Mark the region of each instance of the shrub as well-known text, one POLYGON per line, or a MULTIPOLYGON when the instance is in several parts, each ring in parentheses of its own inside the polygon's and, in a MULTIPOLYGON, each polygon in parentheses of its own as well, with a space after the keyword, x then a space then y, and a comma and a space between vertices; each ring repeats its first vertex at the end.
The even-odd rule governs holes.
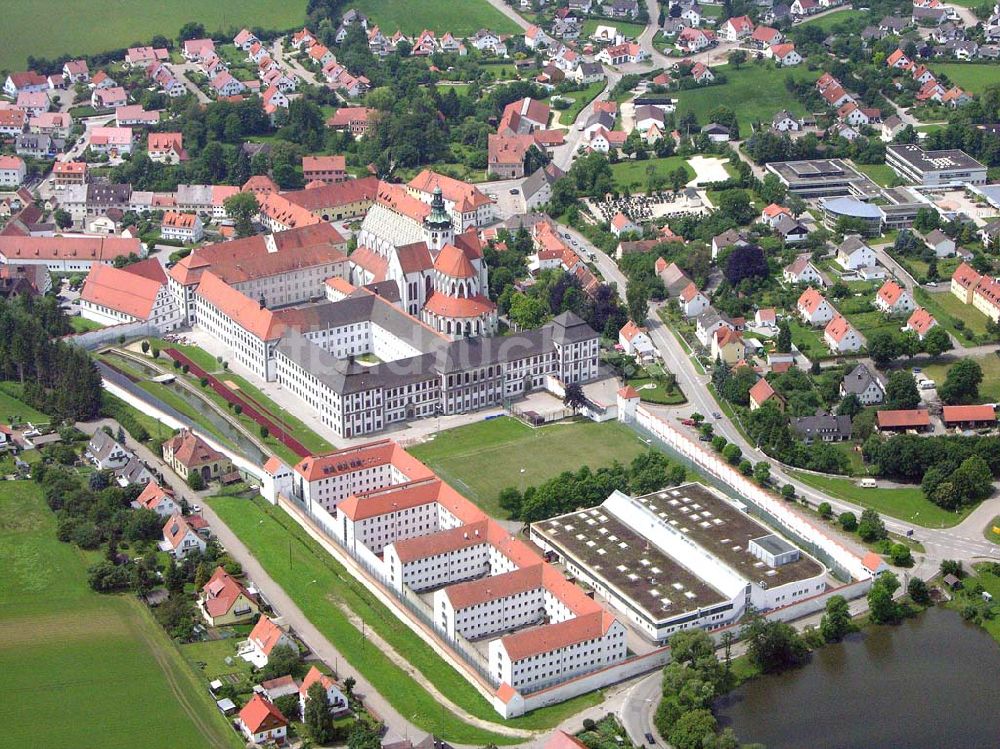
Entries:
POLYGON ((857 516, 852 512, 843 512, 838 518, 838 523, 844 531, 851 532, 855 531, 858 526, 857 516))
POLYGON ((832 515, 832 508, 829 502, 823 502, 818 505, 817 511, 822 519, 828 520, 832 515))

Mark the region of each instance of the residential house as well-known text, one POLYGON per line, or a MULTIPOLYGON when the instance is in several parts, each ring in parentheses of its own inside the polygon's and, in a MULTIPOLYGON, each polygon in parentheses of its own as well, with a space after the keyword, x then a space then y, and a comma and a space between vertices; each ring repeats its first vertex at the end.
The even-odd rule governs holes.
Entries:
POLYGON ((639 326, 630 319, 619 331, 619 343, 627 355, 634 356, 642 362, 654 361, 656 354, 656 348, 653 343, 646 328, 639 326))
POLYGON ((909 292, 894 280, 890 279, 885 282, 877 292, 874 302, 876 308, 885 314, 893 316, 911 313, 916 307, 912 297, 909 292))
POLYGON ((87 61, 82 59, 68 61, 64 64, 62 73, 64 80, 70 84, 85 83, 89 81, 90 77, 89 69, 87 61))
POLYGON ((983 278, 979 273, 966 263, 962 262, 954 272, 951 281, 950 287, 951 293, 961 300, 963 304, 972 304, 974 300, 974 293, 983 278))
POLYGON ((754 30, 754 25, 750 18, 746 15, 730 18, 723 22, 718 31, 718 37, 730 42, 737 42, 743 39, 751 36, 754 30))
POLYGON ((797 304, 797 309, 804 324, 816 327, 823 326, 833 320, 836 311, 819 291, 810 286, 800 295, 797 304))
POLYGON ((188 160, 188 155, 183 146, 183 135, 179 132, 158 132, 149 134, 147 140, 147 152, 150 160, 158 163, 175 164, 188 160))
POLYGON ((142 486, 144 487, 154 480, 154 476, 149 469, 137 456, 133 455, 125 466, 115 472, 116 477, 116 481, 120 487, 125 488, 132 486, 142 486))
POLYGON ((240 710, 237 722, 241 731, 247 739, 255 745, 262 745, 270 743, 283 744, 287 736, 288 721, 278 708, 269 700, 258 694, 254 694, 248 703, 240 710))
POLYGON ((182 512, 181 505, 170 490, 164 488, 153 479, 146 484, 144 489, 132 503, 132 507, 151 510, 161 517, 168 517, 182 512))
POLYGON ((76 161, 56 161, 53 167, 53 186, 55 190, 62 190, 69 186, 86 185, 87 181, 87 166, 86 162, 76 161))
POLYGON ((922 341, 931 328, 937 325, 936 319, 925 309, 921 307, 916 307, 910 316, 904 329, 916 333, 918 339, 922 341))
POLYGON ((260 40, 251 32, 244 27, 241 31, 237 33, 233 40, 235 46, 244 51, 249 51, 254 44, 259 44, 260 40))
POLYGON ((688 54, 693 54, 702 51, 715 43, 715 36, 711 32, 696 28, 689 28, 681 29, 675 41, 675 46, 680 50, 688 54))
POLYGON ((347 180, 346 165, 346 158, 342 155, 334 155, 330 156, 302 156, 303 177, 306 184, 316 181, 326 184, 336 184, 347 180))
POLYGON ((824 286, 825 282, 819 271, 812 262, 809 255, 800 255, 789 265, 784 268, 783 273, 783 278, 787 283, 798 284, 806 284, 824 286))
POLYGON ((824 331, 824 341, 834 354, 856 353, 866 344, 863 337, 850 323, 846 318, 838 314, 827 325, 824 331))
POLYGON ((883 402, 885 395, 885 389, 880 379, 862 362, 845 376, 840 385, 839 391, 842 398, 850 394, 855 395, 863 406, 872 406, 883 402))
POLYGON ((751 411, 758 409, 768 402, 773 401, 780 410, 784 410, 784 402, 780 395, 775 391, 770 383, 766 379, 761 378, 749 389, 749 407, 751 411))
POLYGON ((597 63, 581 62, 574 70, 569 73, 569 78, 582 85, 588 85, 605 79, 604 67, 597 63))
POLYGON ((709 123, 701 128, 701 134, 707 136, 709 140, 714 143, 719 143, 728 142, 731 136, 729 128, 717 123, 709 123))
POLYGON ((298 648, 293 638, 272 620, 265 615, 261 615, 245 642, 241 644, 238 650, 238 655, 243 659, 259 669, 267 665, 270 655, 274 648, 280 646, 290 648, 297 652, 298 648))
POLYGON ((107 153, 112 156, 122 156, 132 152, 134 140, 134 133, 131 127, 95 127, 90 130, 89 148, 99 153, 107 153))
POLYGON ((88 444, 86 452, 98 470, 110 470, 122 467, 127 463, 131 453, 106 432, 102 429, 97 429, 88 444))
POLYGON ((756 310, 754 317, 754 323, 757 327, 762 328, 774 329, 777 328, 777 316, 774 308, 760 308, 756 310))
POLYGON ((299 689, 300 715, 305 715, 306 704, 309 697, 309 691, 313 684, 320 683, 325 691, 331 712, 336 716, 346 713, 348 709, 348 701, 345 695, 336 685, 332 678, 324 674, 314 665, 310 668, 299 689))
POLYGON ((184 516, 175 512, 167 521, 163 527, 163 540, 160 544, 160 549, 177 559, 181 559, 195 551, 200 553, 205 551, 206 545, 206 539, 198 532, 207 528, 207 523, 198 515, 184 516))
POLYGON ((187 480, 191 474, 198 473, 206 484, 210 481, 220 478, 232 470, 232 464, 228 457, 216 450, 201 438, 186 428, 162 444, 163 459, 182 479, 187 480))
POLYGON ((837 263, 846 270, 856 270, 867 267, 874 267, 876 263, 876 254, 858 235, 849 235, 838 248, 836 259, 837 263))
POLYGON ((773 229, 781 216, 792 217, 790 209, 776 203, 771 203, 762 210, 760 218, 760 222, 767 225, 773 229))
POLYGON ((936 257, 940 258, 949 257, 955 255, 957 248, 956 242, 938 229, 935 229, 924 236, 925 243, 935 252, 936 257))
POLYGON ((46 112, 29 119, 29 132, 39 134, 45 134, 58 139, 65 139, 69 137, 72 124, 72 118, 68 113, 60 112, 46 112))
POLYGON ((750 44, 758 49, 767 49, 784 41, 784 35, 776 29, 765 25, 758 25, 754 30, 750 37, 750 44))
POLYGON ((676 263, 672 262, 668 264, 664 258, 658 257, 654 265, 654 270, 663 283, 669 297, 677 297, 691 281, 691 280, 676 263))
POLYGON ((198 604, 203 616, 211 626, 221 626, 246 622, 260 615, 259 605, 255 596, 235 578, 228 573, 219 565, 200 593, 198 604))
POLYGON ((714 74, 708 66, 699 61, 697 62, 691 67, 690 72, 692 78, 696 83, 705 84, 715 80, 714 74))
POLYGON ((22 134, 25 130, 26 124, 28 120, 28 115, 22 110, 15 107, 7 109, 0 109, 0 135, 7 136, 14 136, 22 134))
POLYGON ((0 186, 5 187, 19 187, 23 182, 26 175, 26 165, 22 158, 15 156, 0 156, 0 186))
POLYGON ((51 106, 51 102, 46 92, 40 92, 26 91, 18 94, 15 106, 22 111, 29 117, 35 117, 49 110, 51 106))
POLYGON ((696 319, 696 336, 701 344, 707 348, 711 348, 715 333, 722 328, 727 328, 735 331, 735 326, 728 318, 721 315, 713 308, 710 307, 696 319))
POLYGON ((49 89, 49 83, 46 77, 34 71, 12 72, 7 77, 4 84, 3 90, 6 95, 15 99, 23 92, 43 92, 49 89))
POLYGON ((852 435, 852 418, 847 415, 835 415, 827 413, 821 413, 811 416, 793 418, 789 425, 792 432, 807 445, 816 442, 838 442, 850 440, 852 435))
POLYGON ((711 243, 711 255, 713 260, 716 259, 721 251, 731 246, 746 245, 746 235, 734 229, 730 229, 719 235, 714 236, 711 243))
POLYGON ((896 115, 892 115, 882 121, 880 128, 880 137, 883 142, 890 142, 906 127, 901 119, 896 115))
POLYGON ((807 239, 809 233, 807 228, 802 223, 788 215, 780 215, 776 221, 773 227, 776 234, 782 237, 787 244, 794 244, 799 243, 807 239))
POLYGON ((678 296, 678 304, 683 314, 688 318, 695 318, 699 316, 708 309, 710 305, 708 299, 697 287, 693 282, 687 284, 678 296))
POLYGON ((227 71, 222 71, 212 79, 210 85, 214 91, 217 97, 228 97, 237 95, 242 93, 246 88, 244 84, 235 78, 232 74, 227 71))
POLYGON ((633 42, 619 44, 603 48, 596 56, 595 59, 609 65, 618 65, 639 63, 646 59, 648 55, 646 51, 640 44, 633 42))
POLYGON ((731 328, 723 326, 714 332, 712 339, 711 354, 713 359, 719 359, 731 365, 744 359, 746 350, 742 334, 731 328))
POLYGON ((161 224, 161 236, 165 239, 179 241, 189 244, 200 241, 204 237, 203 225, 199 215, 192 213, 181 213, 173 211, 166 211, 163 216, 161 224))

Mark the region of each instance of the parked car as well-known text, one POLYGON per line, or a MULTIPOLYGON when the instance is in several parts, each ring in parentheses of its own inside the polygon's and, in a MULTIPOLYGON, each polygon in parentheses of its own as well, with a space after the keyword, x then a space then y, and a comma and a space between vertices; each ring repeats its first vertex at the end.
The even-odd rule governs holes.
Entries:
POLYGON ((682 424, 686 426, 693 426, 695 425, 695 421, 693 419, 687 418, 681 421, 682 424))
POLYGON ((653 745, 655 745, 655 740, 653 736, 650 732, 646 732, 645 734, 645 738, 648 744, 653 745))
POLYGON ((714 419, 718 420, 722 418, 722 415, 718 412, 713 412, 712 416, 713 416, 714 419))

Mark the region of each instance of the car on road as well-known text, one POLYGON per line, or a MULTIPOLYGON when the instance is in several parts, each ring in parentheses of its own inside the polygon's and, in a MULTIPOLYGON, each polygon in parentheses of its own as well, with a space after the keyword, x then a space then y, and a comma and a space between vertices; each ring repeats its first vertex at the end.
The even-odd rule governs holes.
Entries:
POLYGON ((712 415, 714 419, 718 420, 722 418, 721 414, 718 412, 712 412, 714 413, 712 415))
POLYGON ((933 281, 927 281, 924 286, 931 287, 933 287, 932 288, 937 286, 937 282, 933 281))
POLYGON ((653 736, 650 732, 646 732, 645 734, 645 738, 648 744, 653 745, 655 745, 655 740, 653 736))
POLYGON ((194 512, 200 512, 201 510, 202 509, 200 505, 195 504, 191 506, 191 510, 194 512))
POLYGON ((699 441, 705 442, 709 442, 712 439, 709 435, 703 434, 699 436, 699 441))
POLYGON ((518 195, 519 193, 519 189, 517 188, 511 188, 508 192, 512 195, 518 195))
POLYGON ((689 418, 684 418, 686 419, 682 419, 681 423, 686 426, 693 426, 695 425, 695 421, 693 419, 689 418))

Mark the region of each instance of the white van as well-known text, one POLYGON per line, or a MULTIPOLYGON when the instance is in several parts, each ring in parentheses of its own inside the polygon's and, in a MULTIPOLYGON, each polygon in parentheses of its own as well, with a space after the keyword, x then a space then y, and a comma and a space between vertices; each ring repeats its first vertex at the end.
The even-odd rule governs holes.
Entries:
POLYGON ((862 478, 859 482, 859 486, 863 488, 877 488, 877 481, 873 478, 862 478))
POLYGON ((930 390, 935 388, 936 384, 934 380, 928 378, 921 381, 918 387, 923 390, 930 390))

